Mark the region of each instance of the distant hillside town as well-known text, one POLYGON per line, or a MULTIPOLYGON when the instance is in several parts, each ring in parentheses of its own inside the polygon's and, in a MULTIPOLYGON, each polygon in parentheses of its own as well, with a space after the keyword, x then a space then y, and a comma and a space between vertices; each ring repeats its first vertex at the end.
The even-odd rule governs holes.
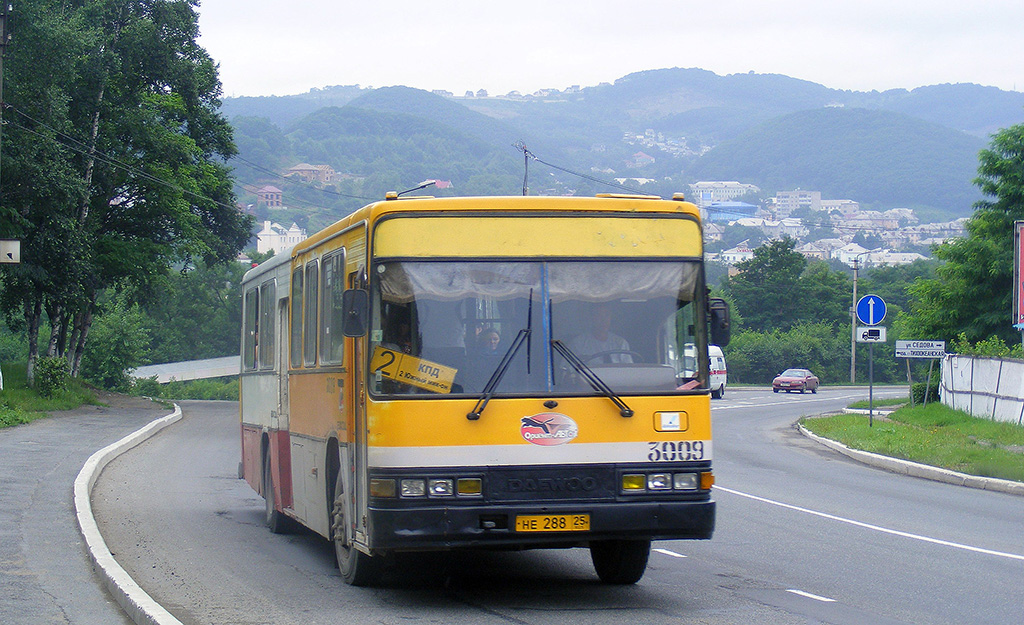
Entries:
POLYGON ((809 258, 838 261, 852 267, 856 261, 862 267, 908 264, 927 257, 915 250, 926 250, 951 238, 963 236, 966 217, 943 223, 920 224, 912 208, 899 208, 883 211, 862 210, 858 202, 848 199, 823 199, 819 191, 801 190, 781 191, 759 204, 745 203, 738 198, 753 197, 762 191, 756 186, 735 181, 702 181, 690 185, 690 199, 700 207, 705 223, 705 240, 708 259, 732 265, 752 258, 755 245, 748 238, 726 249, 714 250, 730 228, 742 227, 758 233, 767 241, 789 237, 800 243, 795 250, 809 258))

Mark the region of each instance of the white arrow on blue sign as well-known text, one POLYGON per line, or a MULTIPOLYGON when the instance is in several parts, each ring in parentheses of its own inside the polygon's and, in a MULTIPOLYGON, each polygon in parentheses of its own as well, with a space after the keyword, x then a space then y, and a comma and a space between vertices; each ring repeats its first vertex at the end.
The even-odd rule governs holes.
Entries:
POLYGON ((867 295, 859 299, 856 308, 856 314, 861 323, 872 326, 881 323, 885 316, 886 312, 886 304, 878 295, 867 295))

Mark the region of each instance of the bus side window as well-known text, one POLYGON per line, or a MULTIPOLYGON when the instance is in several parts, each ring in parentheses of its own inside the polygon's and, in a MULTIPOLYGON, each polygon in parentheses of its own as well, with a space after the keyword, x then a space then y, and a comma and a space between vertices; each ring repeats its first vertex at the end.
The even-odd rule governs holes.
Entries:
POLYGON ((257 366, 257 340, 259 317, 259 297, 258 288, 254 287, 246 291, 244 300, 245 310, 243 345, 243 366, 245 370, 254 370, 257 366))
POLYGON ((301 366, 302 354, 303 319, 303 285, 303 272, 300 267, 293 272, 291 286, 290 344, 290 359, 292 368, 297 368, 301 366))
POLYGON ((276 284, 274 280, 269 280, 260 287, 259 300, 259 319, 258 324, 259 332, 257 338, 258 363, 260 368, 267 369, 273 368, 275 364, 275 321, 274 316, 276 297, 276 284))

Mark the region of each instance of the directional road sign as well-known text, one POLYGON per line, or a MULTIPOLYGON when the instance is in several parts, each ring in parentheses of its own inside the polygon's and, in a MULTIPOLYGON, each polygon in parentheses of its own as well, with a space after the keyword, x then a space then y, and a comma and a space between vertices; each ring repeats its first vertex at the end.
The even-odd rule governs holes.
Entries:
POLYGON ((886 331, 886 327, 882 326, 858 326, 857 329, 856 341, 859 343, 885 343, 887 340, 886 331))
POLYGON ((945 341, 933 341, 927 340, 923 341, 897 340, 895 348, 895 357, 900 358, 919 358, 940 359, 944 357, 945 353, 945 341))
POLYGON ((886 312, 886 304, 878 295, 867 295, 859 299, 856 308, 857 317, 860 322, 872 326, 881 323, 885 316, 886 312))

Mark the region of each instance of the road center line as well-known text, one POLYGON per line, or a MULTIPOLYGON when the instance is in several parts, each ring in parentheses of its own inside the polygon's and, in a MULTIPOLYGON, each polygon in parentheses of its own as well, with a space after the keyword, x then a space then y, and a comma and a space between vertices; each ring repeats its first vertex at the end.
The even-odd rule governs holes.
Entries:
POLYGON ((795 589, 788 589, 785 591, 794 594, 822 602, 834 602, 837 600, 830 598, 821 596, 795 589))
POLYGON ((652 551, 676 558, 685 558, 688 556, 681 554, 677 553, 670 550, 660 548, 656 548, 652 551))
POLYGON ((716 485, 714 489, 764 503, 799 512, 883 533, 967 551, 1015 560, 1024 561, 1024 555, 997 551, 982 548, 887 528, 801 507, 776 501, 716 485))

